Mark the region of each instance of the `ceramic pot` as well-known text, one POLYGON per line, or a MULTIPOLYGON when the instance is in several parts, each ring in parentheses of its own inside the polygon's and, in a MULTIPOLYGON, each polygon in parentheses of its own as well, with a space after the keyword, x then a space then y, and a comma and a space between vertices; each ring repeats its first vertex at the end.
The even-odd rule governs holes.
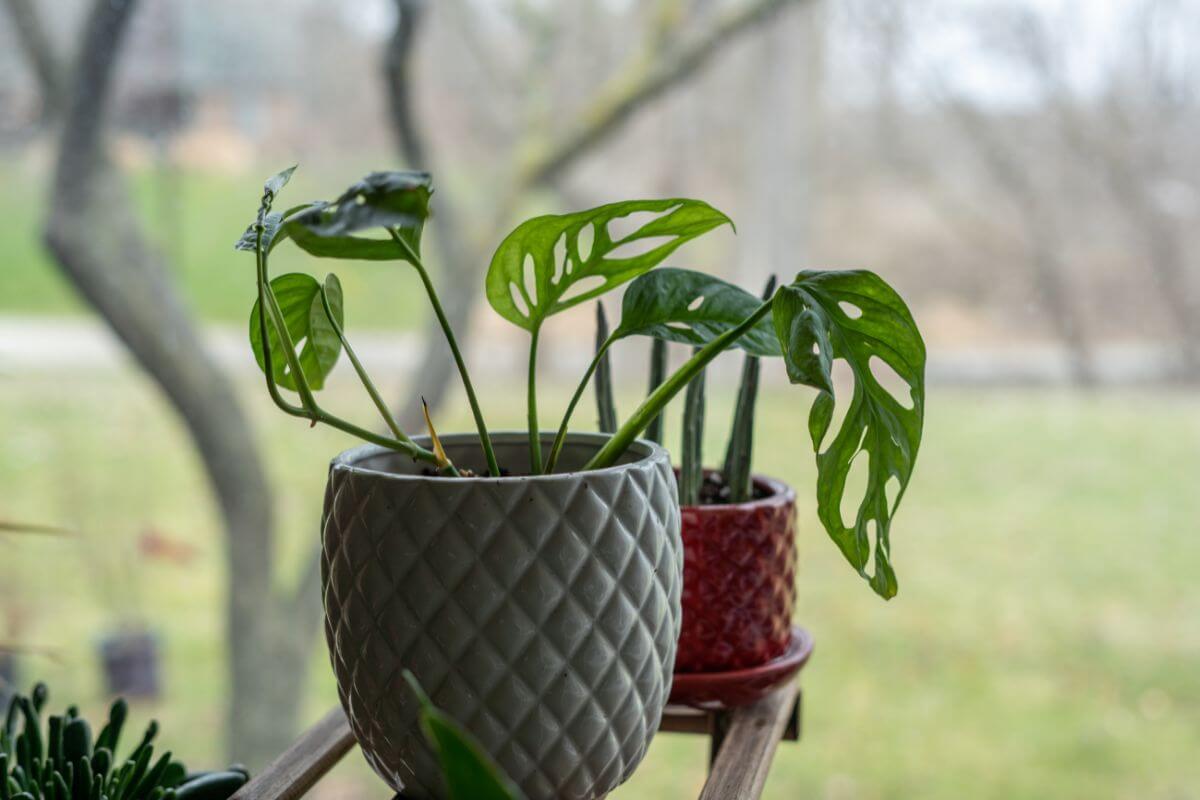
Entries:
POLYGON ((684 552, 683 622, 676 665, 676 672, 721 672, 758 666, 784 654, 791 638, 791 621, 795 598, 795 493, 788 485, 772 479, 755 475, 754 483, 766 496, 741 504, 690 506, 681 509, 684 552))
POLYGON ((124 630, 107 635, 100 640, 99 647, 107 692, 111 696, 120 696, 132 699, 153 699, 158 697, 161 689, 159 646, 158 638, 153 632, 141 630, 124 630))
MULTIPOLYGON (((669 693, 680 623, 682 561, 676 484, 665 449, 637 441, 618 465, 598 471, 577 472, 608 438, 598 434, 571 434, 560 457, 563 473, 544 476, 445 478, 426 475, 426 466, 372 445, 349 450, 332 461, 325 500, 322 573, 327 639, 342 704, 367 761, 392 788, 408 797, 442 797, 441 772, 417 724, 417 704, 400 673, 410 668, 437 705, 466 727, 530 798, 599 799, 627 779, 645 754, 669 693)), ((524 433, 500 433, 492 436, 499 464, 516 472, 528 464, 528 439, 524 433)), ((480 467, 477 436, 443 436, 444 447, 455 464, 480 467)), ((544 449, 554 436, 543 433, 544 449)))

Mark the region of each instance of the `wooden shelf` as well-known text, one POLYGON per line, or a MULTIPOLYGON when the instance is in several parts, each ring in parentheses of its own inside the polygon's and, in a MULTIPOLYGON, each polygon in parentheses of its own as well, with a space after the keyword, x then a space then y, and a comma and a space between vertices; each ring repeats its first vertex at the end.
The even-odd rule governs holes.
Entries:
MULTIPOLYGON (((710 773, 699 800, 752 800, 760 797, 779 741, 799 739, 801 691, 795 682, 789 682, 754 704, 737 709, 714 711, 670 706, 666 709, 660 728, 661 732, 709 736, 710 740, 710 773)), ((284 753, 235 795, 233 800, 299 800, 356 744, 341 707, 332 710, 304 734, 284 753)))

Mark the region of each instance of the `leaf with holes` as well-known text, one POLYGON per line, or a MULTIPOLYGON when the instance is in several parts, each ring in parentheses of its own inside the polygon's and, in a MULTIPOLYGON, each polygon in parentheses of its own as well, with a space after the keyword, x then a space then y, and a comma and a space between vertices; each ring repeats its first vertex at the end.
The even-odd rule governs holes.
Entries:
MULTIPOLYGON (((320 294, 321 287, 314 277, 300 273, 289 273, 273 279, 270 284, 280 306, 289 335, 298 349, 299 362, 309 385, 314 391, 322 388, 325 379, 332 370, 341 352, 341 343, 336 331, 328 320, 320 294)), ((267 316, 273 377, 279 385, 294 391, 297 387, 287 363, 278 334, 269 315, 267 316)), ((251 313, 249 331, 251 344, 260 368, 266 371, 259 316, 261 312, 260 304, 256 302, 251 313)), ((334 281, 325 288, 338 325, 342 327, 344 318, 340 286, 334 281)))
POLYGON ((721 225, 732 224, 725 215, 702 201, 683 199, 624 201, 577 213, 540 216, 522 223, 503 240, 492 258, 485 287, 490 304, 504 318, 525 329, 535 331, 547 317, 602 294, 654 268, 685 243, 721 225), (609 227, 638 212, 657 215, 628 234, 613 236, 609 227))
POLYGON ((484 750, 475 738, 452 718, 434 705, 410 670, 403 670, 402 675, 411 687, 421 706, 419 718, 423 733, 437 754, 441 766, 448 800, 523 800, 523 794, 484 750))
POLYGON ((352 185, 333 202, 318 202, 288 218, 281 228, 303 249, 313 256, 361 260, 412 260, 412 254, 419 255, 421 234, 429 212, 429 203, 432 192, 430 174, 422 172, 374 172, 352 185), (408 246, 402 246, 391 238, 375 238, 356 234, 375 229, 394 231, 408 246))
POLYGON ((896 595, 897 581, 890 560, 890 523, 911 477, 923 430, 925 347, 912 316, 900 296, 878 276, 868 271, 805 271, 777 293, 773 302, 773 318, 790 380, 821 390, 810 411, 809 429, 817 454, 818 515, 827 531, 849 561, 883 598, 896 595), (835 359, 845 359, 855 379, 843 422, 823 451, 822 446, 832 422, 835 400, 832 367, 835 359), (846 526, 840 508, 852 464, 859 455, 869 459, 867 484, 853 526, 846 526), (873 372, 871 360, 878 358, 909 386, 908 404, 891 395, 873 372), (886 486, 893 477, 899 484, 895 499, 889 504, 886 486), (874 572, 866 572, 871 553, 870 528, 874 526, 874 572))
MULTIPOLYGON (((630 286, 623 297, 621 322, 615 333, 617 338, 638 335, 652 336, 664 340, 697 346, 706 344, 745 321, 763 304, 763 300, 721 279, 695 271, 664 267, 639 277, 630 286)), ((776 357, 782 354, 771 320, 768 314, 757 325, 735 341, 734 345, 755 356, 776 357)))

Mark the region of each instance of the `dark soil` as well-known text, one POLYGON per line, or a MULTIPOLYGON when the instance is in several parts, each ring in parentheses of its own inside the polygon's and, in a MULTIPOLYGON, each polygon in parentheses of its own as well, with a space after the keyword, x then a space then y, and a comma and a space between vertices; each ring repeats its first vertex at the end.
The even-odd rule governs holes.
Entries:
MULTIPOLYGON (((704 480, 700 492, 700 505, 725 505, 731 503, 730 488, 725 482, 723 477, 718 471, 705 472, 704 480)), ((770 496, 770 492, 766 491, 761 485, 754 483, 752 487, 752 500, 758 500, 770 496)))

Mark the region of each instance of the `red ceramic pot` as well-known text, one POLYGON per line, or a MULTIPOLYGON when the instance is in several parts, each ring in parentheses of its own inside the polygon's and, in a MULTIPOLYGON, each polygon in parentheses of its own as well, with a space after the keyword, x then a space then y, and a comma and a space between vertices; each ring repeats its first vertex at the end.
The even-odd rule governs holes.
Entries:
POLYGON ((753 482, 768 495, 742 504, 686 506, 681 509, 684 568, 682 630, 675 667, 676 673, 729 671, 760 665, 785 654, 791 637, 791 620, 795 597, 795 492, 784 483, 756 475, 753 482))

